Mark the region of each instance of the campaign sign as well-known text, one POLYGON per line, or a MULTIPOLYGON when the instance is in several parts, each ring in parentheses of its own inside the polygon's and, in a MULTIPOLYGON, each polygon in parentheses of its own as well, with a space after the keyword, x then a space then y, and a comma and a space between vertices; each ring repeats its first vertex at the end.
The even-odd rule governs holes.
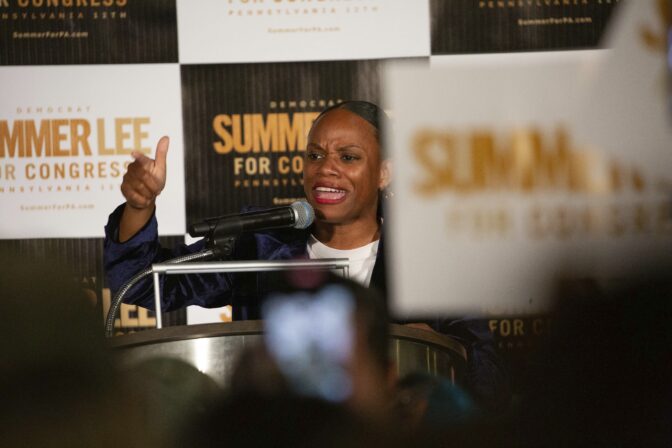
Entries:
POLYGON ((669 150, 672 133, 663 90, 664 68, 664 53, 650 55, 628 68, 627 56, 587 70, 580 58, 505 66, 465 57, 429 69, 394 65, 386 75, 385 94, 396 118, 388 136, 394 161, 394 201, 390 201, 392 308, 397 313, 418 316, 437 313, 456 314, 523 314, 544 311, 561 283, 579 278, 607 282, 641 273, 645 267, 665 266, 672 253, 672 154, 669 150))
POLYGON ((179 51, 181 63, 254 62, 368 59, 425 56, 429 56, 429 0, 359 0, 355 1, 237 0, 178 0, 179 51))
POLYGON ((161 234, 183 234, 185 230, 181 105, 179 66, 170 65, 117 66, 64 66, 42 67, 39 71, 29 67, 0 67, 2 101, 0 108, 0 212, 4 219, 0 224, 0 237, 4 239, 39 238, 101 237, 109 213, 124 200, 120 192, 120 186, 127 166, 132 160, 130 153, 135 150, 153 157, 157 141, 163 135, 171 136, 171 146, 168 155, 168 185, 157 201, 161 234))

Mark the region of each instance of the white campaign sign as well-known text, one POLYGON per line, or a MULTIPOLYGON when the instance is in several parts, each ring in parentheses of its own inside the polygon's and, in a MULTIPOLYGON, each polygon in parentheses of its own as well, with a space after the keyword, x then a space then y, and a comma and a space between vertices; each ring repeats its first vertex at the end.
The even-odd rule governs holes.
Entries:
POLYGON ((425 56, 430 55, 429 0, 360 0, 355 2, 325 1, 300 2, 291 0, 198 0, 178 0, 179 57, 181 63, 302 61, 323 60, 341 60, 425 56))
MULTIPOLYGON (((445 58, 431 69, 401 65, 391 67, 386 75, 387 106, 394 112, 394 123, 388 137, 395 166, 394 198, 389 207, 393 312, 408 315, 482 313, 530 313, 545 310, 559 280, 585 278, 610 281, 666 265, 672 256, 672 119, 666 106, 664 55, 653 52, 633 58, 617 43, 600 64, 583 59, 562 57, 529 64, 488 63, 485 58, 445 58)), ((644 22, 623 17, 615 34, 620 35, 644 22)), ((637 7, 654 4, 637 2, 637 7)), ((629 31, 632 41, 638 33, 629 31)))
POLYGON ((109 213, 124 200, 119 188, 132 150, 138 149, 153 157, 157 141, 163 135, 170 135, 171 142, 168 158, 168 184, 157 202, 161 234, 183 234, 185 230, 184 187, 180 81, 179 66, 175 64, 128 65, 0 67, 0 95, 3 99, 0 105, 0 216, 0 239, 101 237, 109 213))

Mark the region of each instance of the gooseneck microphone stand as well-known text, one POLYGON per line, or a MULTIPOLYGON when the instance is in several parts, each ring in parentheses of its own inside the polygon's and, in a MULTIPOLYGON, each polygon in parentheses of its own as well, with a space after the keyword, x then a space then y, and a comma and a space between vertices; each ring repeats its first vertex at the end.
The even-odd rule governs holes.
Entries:
MULTIPOLYGON (((182 256, 167 260, 163 264, 173 265, 201 260, 220 259, 226 258, 232 255, 237 237, 228 234, 220 235, 216 226, 206 238, 206 249, 196 253, 182 256)), ((155 272, 154 266, 150 266, 134 276, 122 286, 112 300, 106 319, 105 328, 105 334, 107 338, 113 336, 114 324, 118 310, 125 296, 134 285, 144 278, 155 272)), ((159 300, 155 307, 157 322, 157 327, 161 328, 161 308, 159 300)), ((158 285, 155 281, 155 295, 157 292, 158 285)))

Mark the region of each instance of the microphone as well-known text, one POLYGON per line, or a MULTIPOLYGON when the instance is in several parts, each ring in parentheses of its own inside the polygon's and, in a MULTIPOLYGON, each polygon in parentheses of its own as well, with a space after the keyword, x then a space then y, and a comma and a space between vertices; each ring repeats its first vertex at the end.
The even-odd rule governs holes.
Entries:
POLYGON ((229 235, 235 236, 245 232, 256 231, 279 228, 286 228, 305 229, 313 223, 314 217, 314 211, 311 205, 305 201, 296 201, 290 205, 263 210, 206 219, 202 222, 191 225, 188 230, 191 237, 200 237, 213 233, 219 236, 229 235))

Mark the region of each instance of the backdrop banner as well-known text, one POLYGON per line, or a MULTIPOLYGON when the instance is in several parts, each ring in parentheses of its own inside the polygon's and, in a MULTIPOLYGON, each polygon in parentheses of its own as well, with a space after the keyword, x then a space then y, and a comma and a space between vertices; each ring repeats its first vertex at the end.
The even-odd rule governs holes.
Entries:
POLYGON ((111 63, 142 63, 177 62, 177 26, 175 0, 69 0, 55 1, 33 0, 1 0, 0 5, 0 65, 88 64, 111 63))
POLYGON ((141 151, 153 157, 156 143, 161 135, 170 134, 172 138, 168 161, 168 176, 171 180, 158 202, 161 234, 183 234, 185 230, 181 106, 179 72, 178 64, 133 66, 65 66, 43 67, 39 70, 27 67, 0 67, 0 74, 13 88, 5 89, 0 111, 0 215, 11 218, 0 221, 0 238, 102 237, 108 215, 115 206, 123 202, 120 187, 132 150, 141 151))
POLYGON ((378 100, 380 62, 376 61, 318 62, 220 65, 182 65, 182 83, 184 107, 187 187, 187 220, 193 222, 208 217, 237 212, 245 205, 273 206, 285 204, 303 197, 302 178, 303 156, 307 134, 313 121, 322 109, 347 99, 378 100))
MULTIPOLYGON (((243 205, 277 206, 302 196, 301 171, 303 138, 316 113, 331 103, 352 98, 380 101, 379 76, 387 58, 417 58, 436 66, 458 64, 458 58, 471 58, 471 63, 522 65, 567 56, 581 73, 571 73, 577 88, 594 68, 590 52, 528 52, 541 49, 554 50, 581 49, 595 45, 618 0, 583 0, 560 6, 548 1, 407 0, 307 1, 279 0, 58 0, 0 0, 0 66, 0 147, 0 212, 4 218, 0 233, 0 248, 13 255, 42 257, 51 254, 57 262, 72 266, 78 278, 82 278, 104 313, 110 297, 102 270, 102 230, 110 211, 124 200, 118 190, 129 150, 137 146, 152 155, 161 135, 171 136, 167 186, 158 203, 159 231, 163 245, 170 247, 184 240, 184 225, 210 216, 238 212, 243 205), (583 53, 580 65, 572 53, 583 53)), ((520 334, 532 337, 547 328, 543 320, 494 317, 491 328, 506 348, 521 345, 520 334)), ((124 306, 118 331, 133 331, 153 326, 152 313, 124 306)), ((459 112, 471 99, 449 97, 446 105, 459 112)), ((163 320, 165 324, 185 322, 183 310, 163 320)), ((646 35, 658 41, 657 24, 647 22, 646 35)), ((223 309, 213 319, 226 320, 231 313, 223 309)), ((548 90, 566 88, 565 84, 546 83, 548 90)), ((395 176, 403 174, 404 167, 395 169, 395 176)), ((440 93, 450 79, 437 86, 440 93)))
POLYGON ((346 1, 242 0, 178 0, 180 60, 185 63, 300 61, 323 60, 341 60, 425 56, 429 55, 429 0, 368 0, 346 1))
POLYGON ((595 47, 598 43, 612 12, 620 0, 585 0, 561 1, 539 0, 432 0, 431 5, 432 26, 431 47, 432 54, 482 53, 551 50, 561 50, 595 47))

